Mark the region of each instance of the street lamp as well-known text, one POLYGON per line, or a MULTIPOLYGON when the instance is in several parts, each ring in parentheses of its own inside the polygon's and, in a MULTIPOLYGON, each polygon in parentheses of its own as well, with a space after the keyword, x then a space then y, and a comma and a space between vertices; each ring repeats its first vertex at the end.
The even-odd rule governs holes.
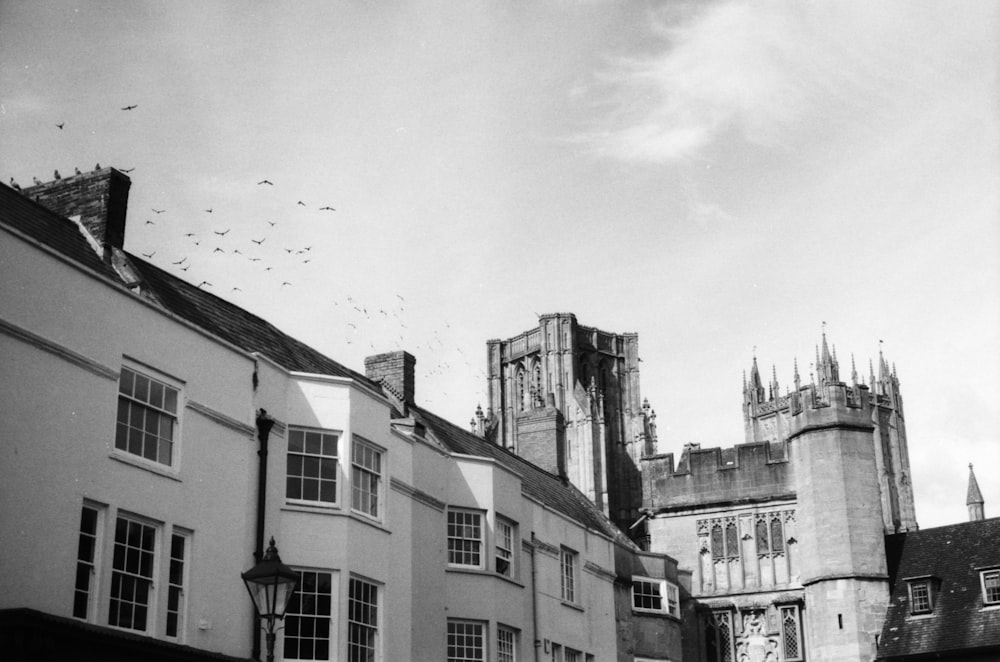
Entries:
POLYGON ((240 574, 253 601, 257 613, 264 621, 267 649, 267 662, 273 662, 273 653, 275 637, 275 621, 283 619, 286 609, 298 582, 298 573, 281 562, 273 536, 262 560, 249 570, 240 574))

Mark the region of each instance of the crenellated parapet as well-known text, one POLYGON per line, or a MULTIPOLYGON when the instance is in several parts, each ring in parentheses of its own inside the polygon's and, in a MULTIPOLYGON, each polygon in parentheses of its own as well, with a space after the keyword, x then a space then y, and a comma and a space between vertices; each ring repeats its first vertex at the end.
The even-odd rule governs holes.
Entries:
POLYGON ((704 449, 694 444, 686 446, 675 468, 673 453, 642 458, 643 506, 657 512, 668 512, 693 507, 761 502, 774 499, 793 499, 795 491, 784 443, 754 442, 723 449, 719 447, 704 449))

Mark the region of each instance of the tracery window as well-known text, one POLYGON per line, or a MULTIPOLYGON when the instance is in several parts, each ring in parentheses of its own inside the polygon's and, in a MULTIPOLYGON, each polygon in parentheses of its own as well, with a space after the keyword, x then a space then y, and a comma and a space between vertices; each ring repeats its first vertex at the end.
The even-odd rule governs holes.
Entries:
POLYGON ((784 529, 782 519, 783 513, 779 512, 757 514, 755 529, 758 554, 781 554, 785 551, 784 536, 784 529))
POLYGON ((734 662, 735 656, 732 614, 729 610, 716 610, 707 616, 705 631, 705 649, 707 660, 711 662, 734 662))
POLYGON ((792 605, 779 607, 781 634, 781 645, 784 660, 789 661, 802 660, 802 640, 798 606, 792 605))
POLYGON ((712 520, 711 527, 711 551, 713 559, 719 560, 724 559, 734 559, 740 557, 738 531, 735 519, 727 518, 723 520, 712 520))

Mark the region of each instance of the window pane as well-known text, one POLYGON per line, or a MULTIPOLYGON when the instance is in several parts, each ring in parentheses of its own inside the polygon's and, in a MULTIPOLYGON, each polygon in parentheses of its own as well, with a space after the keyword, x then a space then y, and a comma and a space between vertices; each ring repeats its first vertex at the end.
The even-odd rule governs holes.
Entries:
POLYGON ((286 463, 287 470, 286 491, 286 498, 313 501, 323 503, 336 503, 337 462, 335 455, 325 454, 325 450, 336 450, 336 435, 313 431, 307 431, 291 429, 288 435, 289 445, 286 463))
POLYGON ((284 657, 288 659, 309 660, 323 660, 330 659, 330 625, 329 606, 332 595, 331 590, 332 582, 330 573, 310 571, 300 571, 299 576, 299 586, 288 608, 285 620, 284 643, 284 657))

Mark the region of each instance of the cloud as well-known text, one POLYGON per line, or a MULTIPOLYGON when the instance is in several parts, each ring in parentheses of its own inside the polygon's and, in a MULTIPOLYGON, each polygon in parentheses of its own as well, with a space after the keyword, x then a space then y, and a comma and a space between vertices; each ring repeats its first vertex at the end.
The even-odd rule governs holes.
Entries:
POLYGON ((651 29, 659 38, 659 52, 619 58, 598 74, 590 92, 604 100, 606 110, 586 137, 600 152, 627 160, 666 162, 702 157, 716 143, 736 137, 745 143, 776 149, 794 149, 797 139, 865 125, 868 111, 893 100, 898 92, 909 94, 951 67, 956 58, 970 63, 966 45, 988 43, 988 31, 982 28, 996 21, 988 4, 969 3, 971 10, 956 13, 934 4, 841 2, 820 3, 790 2, 749 3, 743 0, 730 0, 708 5, 671 5, 669 12, 652 18, 651 29), (941 53, 955 57, 940 62, 941 53))

